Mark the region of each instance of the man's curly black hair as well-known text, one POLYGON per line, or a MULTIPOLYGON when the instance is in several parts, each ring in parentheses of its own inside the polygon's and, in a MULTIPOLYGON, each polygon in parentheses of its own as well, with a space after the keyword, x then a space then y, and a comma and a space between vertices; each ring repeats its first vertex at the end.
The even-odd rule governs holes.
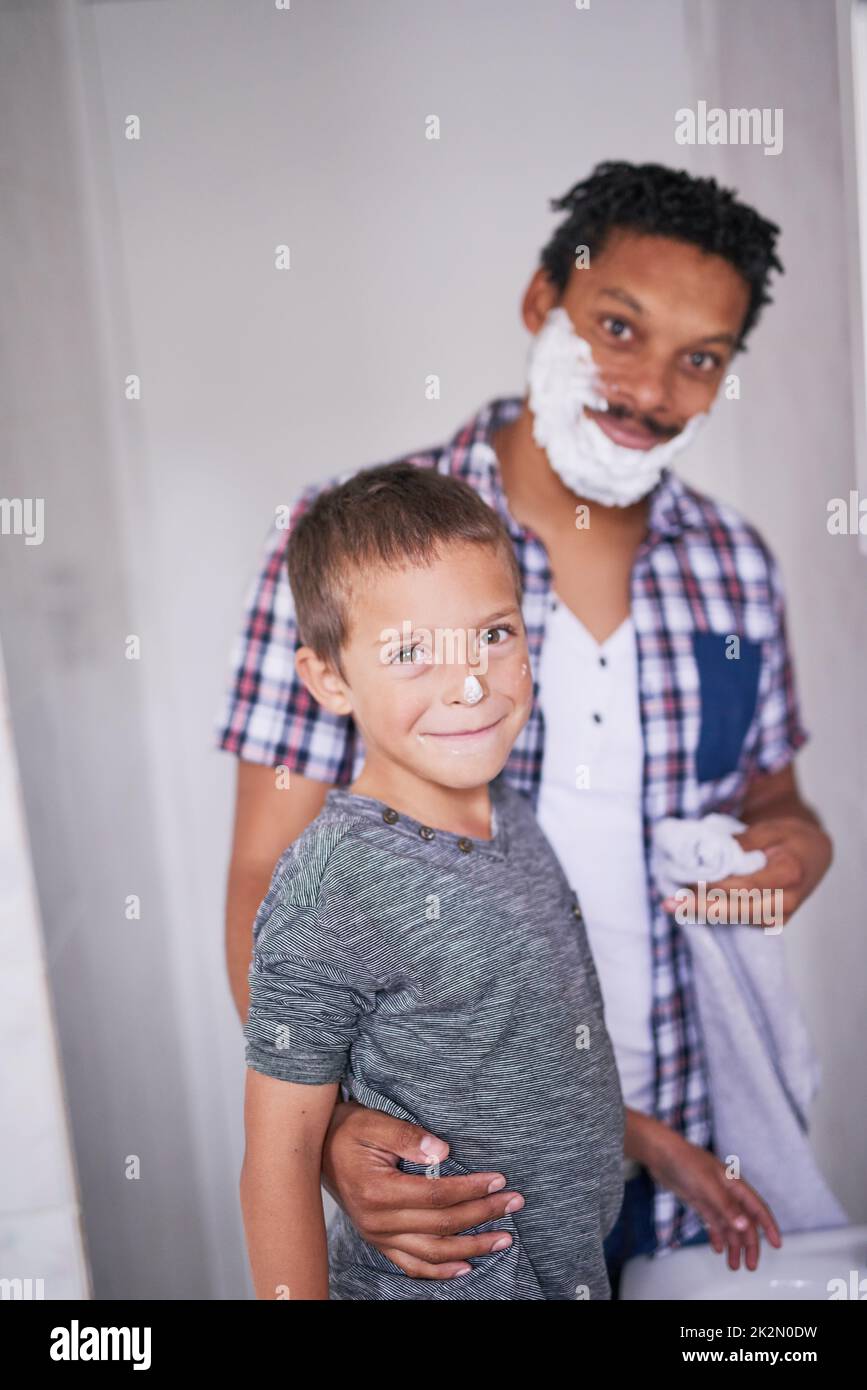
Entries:
POLYGON ((754 209, 736 200, 734 191, 720 187, 714 178, 696 178, 683 171, 656 164, 638 165, 617 160, 598 163, 590 175, 561 197, 549 200, 552 211, 568 211, 541 253, 540 263, 561 293, 566 287, 574 262, 576 246, 587 245, 591 255, 601 250, 609 233, 617 227, 682 240, 725 258, 742 276, 750 288, 750 300, 738 343, 739 350, 746 350, 744 341, 758 319, 763 305, 773 302, 767 291, 770 270, 784 271, 775 251, 779 226, 761 217, 754 209))

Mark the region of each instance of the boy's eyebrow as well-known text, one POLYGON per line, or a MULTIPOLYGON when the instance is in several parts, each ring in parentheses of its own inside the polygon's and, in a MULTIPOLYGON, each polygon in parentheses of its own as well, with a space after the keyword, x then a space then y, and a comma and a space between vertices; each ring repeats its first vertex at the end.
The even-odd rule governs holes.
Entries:
MULTIPOLYGON (((519 611, 516 606, 506 610, 499 610, 483 620, 477 626, 477 630, 483 631, 504 619, 516 615, 519 611)), ((436 631, 423 623, 417 623, 413 625, 412 633, 414 633, 419 630, 436 631)), ((377 639, 370 645, 377 646, 383 645, 380 639, 377 639)))
POLYGON ((481 622, 477 627, 482 630, 505 618, 513 616, 518 613, 517 607, 513 607, 506 610, 496 612, 481 622))

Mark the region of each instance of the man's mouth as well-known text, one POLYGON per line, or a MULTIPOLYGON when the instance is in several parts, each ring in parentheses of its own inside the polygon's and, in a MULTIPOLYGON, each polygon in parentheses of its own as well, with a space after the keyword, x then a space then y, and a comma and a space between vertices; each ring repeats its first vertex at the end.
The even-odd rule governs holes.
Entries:
POLYGON ((585 407, 586 413, 613 442, 628 448, 645 451, 674 437, 678 431, 655 432, 642 425, 633 418, 621 415, 611 408, 607 411, 600 411, 585 407))

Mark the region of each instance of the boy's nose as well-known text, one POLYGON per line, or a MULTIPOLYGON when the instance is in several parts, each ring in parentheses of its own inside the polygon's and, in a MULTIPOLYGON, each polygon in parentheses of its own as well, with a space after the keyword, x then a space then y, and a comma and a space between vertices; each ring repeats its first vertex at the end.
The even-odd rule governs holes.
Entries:
POLYGON ((479 703, 488 693, 486 686, 480 678, 480 674, 465 668, 462 674, 460 670, 455 671, 452 679, 449 683, 448 693, 445 700, 449 704, 458 704, 471 707, 479 703))

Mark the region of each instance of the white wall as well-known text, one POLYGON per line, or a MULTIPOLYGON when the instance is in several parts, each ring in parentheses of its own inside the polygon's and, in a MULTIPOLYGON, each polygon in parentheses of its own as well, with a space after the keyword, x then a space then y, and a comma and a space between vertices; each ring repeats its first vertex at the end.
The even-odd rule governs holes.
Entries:
MULTIPOLYGON (((97 1298, 181 1298, 215 1291, 204 1245, 205 1220, 189 1098, 190 1067, 181 1037, 182 999, 190 990, 171 959, 171 938, 180 930, 160 844, 150 722, 158 707, 143 678, 156 661, 126 662, 123 645, 128 632, 143 632, 146 657, 161 613, 141 597, 138 568, 150 562, 145 524, 124 509, 124 453, 111 434, 109 404, 118 377, 100 303, 104 272, 98 253, 112 231, 95 205, 85 164, 74 11, 65 5, 48 4, 0 10, 0 125, 3 141, 0 263, 5 273, 0 381, 0 447, 5 495, 45 499, 45 538, 29 547, 18 534, 0 536, 0 619, 12 718, 80 1179, 81 1199, 97 1298), (124 908, 129 894, 142 896, 141 921, 128 921, 124 908)), ((34 1275, 47 1274, 45 1297, 67 1296, 80 1280, 76 1265, 31 1226, 15 1247, 16 1262, 32 1251, 34 1275)), ((33 1038, 8 1060, 19 1067, 20 1094, 42 1094, 47 1083, 33 1038)), ((3 969, 0 1004, 7 1021, 15 1019, 15 973, 3 969)), ((42 1205, 57 1205, 57 1182, 46 1184, 42 1205)), ((3 1192, 10 1192, 9 1147, 4 1145, 3 1192)))
POLYGON ((805 793, 822 814, 835 841, 835 862, 828 878, 792 923, 786 938, 795 981, 823 1061, 826 1077, 814 1110, 815 1148, 829 1180, 853 1218, 867 1216, 867 1134, 862 1032, 857 1001, 863 995, 867 964, 864 897, 867 841, 867 602, 867 561, 856 536, 829 535, 827 503, 858 487, 854 442, 851 359, 861 327, 850 319, 851 287, 843 174, 843 144, 833 7, 807 0, 751 4, 749 0, 703 1, 694 9, 694 51, 703 52, 689 103, 703 97, 710 106, 784 108, 784 146, 778 157, 738 146, 696 148, 695 173, 712 173, 781 226, 780 256, 785 269, 749 349, 736 366, 742 377, 742 399, 721 404, 707 456, 695 459, 688 471, 694 482, 732 501, 760 526, 780 559, 787 586, 796 670, 810 742, 798 757, 798 771, 805 793))
MULTIPOLYGON (((0 1213, 0 1276, 13 1297, 30 1299, 87 1298, 91 1291, 77 1179, 46 961, 14 748, 2 655, 0 650, 0 963, 0 1185, 3 1195, 0 1213)), ((20 546, 28 543, 21 537, 14 538, 20 546)))
POLYGON ((865 1072, 855 1047, 867 949, 862 926, 865 776, 860 719, 865 693, 864 561, 855 542, 826 534, 825 500, 854 486, 834 10, 817 0, 594 0, 588 12, 554 0, 440 0, 435 7, 377 0, 359 9, 340 0, 298 0, 281 13, 268 0, 58 4, 6 15, 8 78, 33 115, 16 123, 20 226, 35 238, 16 305, 15 411, 4 417, 20 492, 38 485, 54 518, 37 561, 0 555, 15 594, 0 600, 12 704, 46 930, 66 932, 54 980, 98 1296, 238 1297, 248 1289, 237 1208, 243 1049, 222 966, 222 907, 234 768, 209 743, 241 600, 271 516, 308 478, 383 459, 447 436, 490 395, 522 389, 526 344, 518 301, 554 221, 546 205, 603 158, 654 159, 717 174, 782 225, 786 275, 740 369, 744 395, 715 421, 690 476, 755 519, 778 551, 789 585, 802 695, 813 741, 801 757, 804 783, 838 840, 834 874, 791 928, 791 955, 827 1070, 817 1117, 817 1151, 853 1218, 866 1219, 865 1072), (673 143, 674 110, 697 101, 785 108, 785 151, 776 159, 750 148, 685 149, 673 143), (116 1155, 145 1149, 150 1186, 116 1180, 116 1155), (122 906, 127 893, 142 893, 144 919, 131 931, 122 906), (119 653, 126 633, 142 634, 143 660, 128 664, 119 653), (141 374, 143 401, 123 400, 127 373, 141 374), (424 376, 441 374, 442 400, 424 401, 424 376), (274 271, 273 249, 289 242, 292 271, 274 271), (441 117, 441 141, 423 139, 427 114, 441 117), (142 140, 123 139, 128 114, 142 118, 142 140))

